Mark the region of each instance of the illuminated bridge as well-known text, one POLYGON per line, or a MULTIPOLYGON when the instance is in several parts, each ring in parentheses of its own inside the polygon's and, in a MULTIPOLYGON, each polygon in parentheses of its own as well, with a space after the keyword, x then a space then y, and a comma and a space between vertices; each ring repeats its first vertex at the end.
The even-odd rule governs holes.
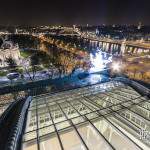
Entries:
POLYGON ((90 43, 93 43, 93 46, 97 47, 97 46, 102 48, 102 49, 106 51, 109 50, 111 51, 109 52, 115 51, 113 50, 118 51, 119 49, 120 53, 120 54, 129 53, 142 53, 149 54, 150 52, 150 43, 146 43, 133 41, 117 40, 106 39, 102 39, 97 37, 82 37, 86 40, 90 41, 90 43))
POLYGON ((73 30, 78 33, 78 35, 86 40, 87 40, 93 43, 93 45, 98 46, 105 50, 109 49, 114 50, 118 50, 119 48, 121 52, 124 53, 124 52, 129 53, 127 52, 135 53, 139 53, 143 52, 144 53, 148 53, 149 55, 150 49, 150 43, 145 43, 141 41, 130 41, 122 40, 112 39, 114 40, 107 38, 100 38, 95 35, 93 35, 89 32, 85 32, 87 33, 82 32, 76 28, 74 29, 73 30))
POLYGON ((51 149, 56 150, 98 150, 115 149, 119 150, 123 148, 130 150, 142 149, 146 150, 150 149, 150 141, 148 135, 150 132, 150 90, 135 82, 126 79, 118 78, 109 82, 98 84, 88 86, 55 93, 51 94, 51 93, 33 96, 29 96, 23 99, 16 101, 6 109, 6 111, 1 115, 0 122, 0 149, 19 150, 47 150, 51 149))

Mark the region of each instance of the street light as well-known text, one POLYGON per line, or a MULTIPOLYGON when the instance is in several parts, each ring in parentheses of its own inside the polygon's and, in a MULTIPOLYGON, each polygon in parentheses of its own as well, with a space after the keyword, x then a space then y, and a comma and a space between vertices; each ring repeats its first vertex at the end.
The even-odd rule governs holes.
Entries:
POLYGON ((120 67, 121 64, 120 64, 116 62, 112 64, 112 67, 113 71, 119 72, 121 68, 120 67))

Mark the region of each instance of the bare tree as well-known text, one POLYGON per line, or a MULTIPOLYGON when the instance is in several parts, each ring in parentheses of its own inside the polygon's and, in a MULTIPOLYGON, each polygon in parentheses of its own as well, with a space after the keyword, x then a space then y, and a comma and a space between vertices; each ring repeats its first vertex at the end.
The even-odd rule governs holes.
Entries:
POLYGON ((140 71, 142 79, 144 79, 144 76, 145 72, 144 71, 140 71))

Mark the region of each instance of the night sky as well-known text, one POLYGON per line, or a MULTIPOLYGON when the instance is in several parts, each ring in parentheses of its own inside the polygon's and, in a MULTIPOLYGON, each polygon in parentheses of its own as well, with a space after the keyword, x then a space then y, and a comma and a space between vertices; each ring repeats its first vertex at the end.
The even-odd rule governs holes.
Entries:
POLYGON ((32 25, 44 25, 53 24, 51 25, 58 24, 66 25, 79 24, 84 25, 89 24, 89 25, 112 24, 138 24, 138 22, 142 22, 144 24, 150 24, 150 0, 10 0, 10 2, 7 0, 1 0, 0 5, 0 24, 11 25, 27 24, 32 25))

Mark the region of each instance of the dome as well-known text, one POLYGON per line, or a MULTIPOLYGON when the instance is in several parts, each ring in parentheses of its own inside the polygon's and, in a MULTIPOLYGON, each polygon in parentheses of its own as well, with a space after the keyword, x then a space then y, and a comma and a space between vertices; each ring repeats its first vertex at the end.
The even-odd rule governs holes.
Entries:
POLYGON ((1 46, 2 49, 12 49, 14 46, 12 42, 10 41, 4 41, 4 42, 1 46))

